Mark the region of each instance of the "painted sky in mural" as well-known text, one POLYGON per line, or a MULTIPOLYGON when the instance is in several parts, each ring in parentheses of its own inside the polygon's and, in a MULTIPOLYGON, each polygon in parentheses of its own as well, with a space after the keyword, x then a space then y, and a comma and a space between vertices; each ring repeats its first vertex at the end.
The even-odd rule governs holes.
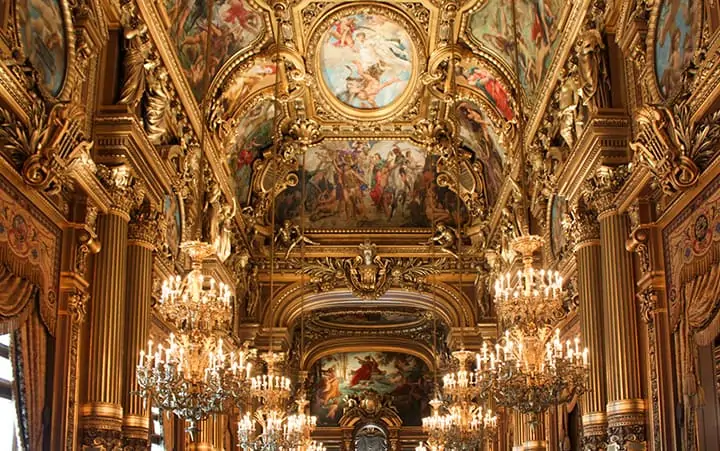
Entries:
POLYGON ((428 413, 428 403, 432 386, 432 376, 426 364, 419 358, 405 354, 385 352, 364 352, 335 354, 324 358, 314 364, 311 372, 312 388, 311 412, 318 417, 318 424, 322 426, 334 426, 342 416, 348 397, 359 396, 370 389, 384 395, 389 396, 403 421, 404 425, 417 426, 421 424, 421 418, 428 413))
POLYGON ((61 7, 57 0, 27 0, 17 2, 17 9, 18 21, 23 44, 23 48, 30 62, 39 73, 44 87, 53 95, 58 95, 63 85, 67 63, 67 46, 61 7))
POLYGON ((207 61, 209 81, 223 63, 237 52, 250 44, 263 32, 264 22, 261 14, 251 8, 246 0, 221 0, 213 2, 212 24, 208 28, 208 5, 205 0, 165 0, 165 5, 170 25, 169 33, 175 42, 181 66, 197 99, 201 98, 205 91, 204 78, 207 61), (209 34, 209 54, 207 39, 209 34))
POLYGON ((276 203, 277 224, 288 218, 299 224, 301 213, 302 181, 305 180, 305 225, 309 228, 411 227, 429 227, 430 219, 452 224, 458 208, 457 198, 449 189, 437 187, 434 160, 412 143, 400 141, 327 141, 308 150, 305 156, 305 173, 298 175, 300 181, 296 187, 289 188, 278 196, 276 203))
POLYGON ((506 157, 498 136, 490 120, 477 105, 467 101, 459 104, 457 109, 460 126, 460 135, 464 146, 470 149, 483 164, 488 200, 490 205, 494 204, 502 184, 503 168, 506 157))
POLYGON ((660 9, 656 34, 655 55, 656 72, 661 93, 666 95, 672 92, 680 81, 683 68, 691 60, 694 50, 695 44, 691 27, 692 22, 695 15, 694 9, 699 2, 694 2, 678 0, 664 0, 660 9))
POLYGON ((406 30, 396 23, 380 14, 362 12, 338 18, 324 34, 320 43, 320 67, 325 84, 336 98, 347 105, 361 109, 375 109, 389 105, 405 91, 411 75, 414 56, 412 43, 406 30))
POLYGON ((253 161, 260 156, 262 152, 272 145, 272 129, 275 109, 272 101, 268 100, 260 103, 243 115, 235 130, 235 134, 227 152, 227 160, 234 184, 236 199, 240 205, 246 205, 249 200, 253 161))

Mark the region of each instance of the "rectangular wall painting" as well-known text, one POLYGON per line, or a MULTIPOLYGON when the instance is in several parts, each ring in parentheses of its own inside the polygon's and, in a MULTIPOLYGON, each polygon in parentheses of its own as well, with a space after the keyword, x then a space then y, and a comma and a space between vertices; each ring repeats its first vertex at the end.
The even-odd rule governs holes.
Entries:
POLYGON ((276 203, 277 223, 290 219, 298 224, 302 215, 301 198, 305 198, 304 218, 306 228, 317 229, 424 227, 429 227, 431 222, 453 223, 459 209, 462 218, 466 216, 463 205, 459 205, 457 196, 447 188, 439 188, 435 182, 436 177, 435 160, 427 155, 425 151, 412 143, 401 141, 326 141, 308 150, 304 157, 304 174, 302 168, 298 174, 298 186, 289 188, 278 196, 276 203))
POLYGON ((412 355, 390 352, 363 352, 361 353, 343 353, 331 355, 321 359, 313 365, 310 375, 312 385, 311 412, 318 417, 319 426, 337 426, 349 398, 356 397, 362 399, 363 393, 372 390, 389 398, 401 417, 404 426, 421 426, 421 418, 429 414, 429 405, 432 389, 432 375, 424 361, 412 355))

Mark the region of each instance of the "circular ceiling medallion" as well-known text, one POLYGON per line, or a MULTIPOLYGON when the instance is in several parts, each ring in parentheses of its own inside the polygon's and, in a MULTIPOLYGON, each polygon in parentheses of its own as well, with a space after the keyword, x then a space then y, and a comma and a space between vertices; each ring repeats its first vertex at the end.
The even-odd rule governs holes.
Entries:
POLYGON ((389 9, 379 9, 370 11, 366 8, 344 8, 329 17, 318 29, 315 41, 316 59, 316 72, 322 80, 321 84, 324 97, 345 113, 358 117, 365 115, 373 117, 378 113, 394 109, 405 102, 415 82, 415 76, 419 62, 417 38, 411 26, 401 14, 389 9))

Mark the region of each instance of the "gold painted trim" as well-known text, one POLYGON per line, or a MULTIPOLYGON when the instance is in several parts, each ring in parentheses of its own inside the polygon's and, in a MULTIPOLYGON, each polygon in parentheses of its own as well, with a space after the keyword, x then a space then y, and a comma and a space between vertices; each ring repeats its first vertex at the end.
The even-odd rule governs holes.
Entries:
POLYGON ((607 416, 606 412, 595 412, 593 413, 589 413, 582 415, 582 421, 583 425, 607 425, 607 416))
POLYGON ((99 402, 89 403, 81 405, 80 410, 80 415, 84 417, 104 417, 122 420, 123 416, 123 410, 121 406, 116 404, 99 402))
POLYGON ((646 410, 646 401, 643 399, 624 399, 622 400, 610 401, 607 405, 607 416, 609 417, 622 414, 631 413, 644 413, 646 410))
POLYGON ((149 429, 150 421, 149 417, 144 416, 132 415, 128 415, 123 417, 123 426, 126 427, 145 429, 149 429))

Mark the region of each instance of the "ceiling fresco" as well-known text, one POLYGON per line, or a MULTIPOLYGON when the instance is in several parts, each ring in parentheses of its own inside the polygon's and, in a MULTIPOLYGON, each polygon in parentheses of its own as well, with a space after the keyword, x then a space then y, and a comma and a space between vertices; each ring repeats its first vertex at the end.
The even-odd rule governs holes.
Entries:
POLYGON ((683 70, 692 59, 698 34, 696 30, 691 29, 693 23, 700 23, 694 19, 699 16, 702 2, 686 0, 663 0, 660 5, 660 11, 657 21, 655 47, 655 63, 656 73, 661 94, 667 96, 679 87, 683 70))
POLYGON ((253 163, 262 153, 272 145, 272 131, 275 112, 274 102, 270 100, 262 100, 253 107, 239 120, 235 129, 231 132, 227 152, 227 164, 231 174, 231 179, 234 186, 236 199, 240 205, 247 205, 250 200, 250 184, 252 180, 252 169, 253 163))
POLYGON ((463 58, 457 68, 457 78, 458 84, 479 91, 490 103, 494 107, 504 120, 511 121, 516 117, 514 100, 511 96, 507 87, 489 70, 476 58, 463 58))
POLYGON ((165 0, 164 5, 169 25, 169 34, 176 47, 178 59, 196 99, 202 99, 209 83, 221 66, 239 51, 251 45, 264 33, 266 25, 264 15, 247 0, 222 0, 213 2, 212 24, 208 25, 209 4, 203 0, 165 0), (209 76, 205 79, 206 70, 209 76))
POLYGON ((337 311, 324 311, 318 312, 317 317, 313 320, 319 325, 321 324, 327 327, 336 328, 345 328, 349 327, 361 328, 369 326, 387 328, 407 327, 421 324, 428 320, 428 314, 423 310, 393 310, 385 309, 381 310, 373 309, 366 309, 350 311, 345 309, 337 311))
POLYGON ((399 24, 381 13, 373 13, 362 11, 344 15, 333 21, 320 40, 320 69, 324 83, 334 96, 344 104, 358 109, 375 109, 385 107, 398 99, 407 88, 412 73, 415 57, 414 46, 406 30, 399 24))
POLYGON ((500 0, 489 0, 471 14, 467 26, 473 44, 499 57, 503 64, 509 67, 515 73, 531 104, 535 101, 535 96, 548 70, 559 41, 563 26, 561 22, 564 5, 570 7, 572 3, 559 0, 518 0, 514 2, 507 2, 500 0), (513 39, 513 29, 518 33, 513 39))
POLYGON ((289 219, 300 224, 302 211, 303 179, 305 183, 305 195, 304 226, 308 228, 428 227, 431 221, 453 223, 456 213, 466 215, 453 191, 437 186, 434 159, 424 150, 411 142, 384 140, 340 140, 336 141, 326 141, 309 149, 304 156, 304 175, 298 175, 300 182, 297 186, 289 188, 280 195, 276 203, 277 224, 289 219))

